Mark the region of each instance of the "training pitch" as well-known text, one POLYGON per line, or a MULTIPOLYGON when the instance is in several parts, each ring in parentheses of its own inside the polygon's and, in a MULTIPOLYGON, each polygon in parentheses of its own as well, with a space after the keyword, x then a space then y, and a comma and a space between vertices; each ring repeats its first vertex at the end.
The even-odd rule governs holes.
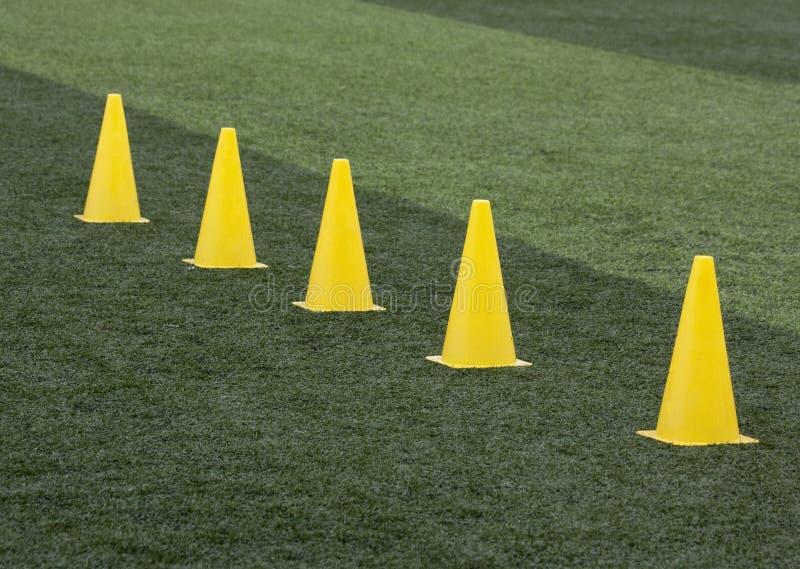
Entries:
POLYGON ((800 15, 795 1, 696 1, 261 0, 0 2, 0 567, 510 568, 515 567, 799 567, 800 563, 800 15), (694 255, 714 256, 739 428, 759 444, 679 447, 636 435, 655 428, 694 255), (532 366, 455 370, 425 359, 441 352, 472 199, 490 200, 517 357, 532 366), (309 279, 332 160, 349 159, 374 302, 387 310, 322 314, 298 308, 309 279), (236 128, 254 245, 262 270, 212 270, 190 266, 221 128, 236 128), (122 93, 141 213, 151 223, 89 224, 74 219, 84 206, 108 93, 122 93))

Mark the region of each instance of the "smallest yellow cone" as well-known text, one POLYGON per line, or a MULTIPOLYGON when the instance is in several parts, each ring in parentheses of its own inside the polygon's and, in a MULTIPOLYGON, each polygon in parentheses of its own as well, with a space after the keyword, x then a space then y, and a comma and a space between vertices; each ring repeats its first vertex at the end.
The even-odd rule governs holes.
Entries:
POLYGON ((201 268, 266 268, 265 264, 257 262, 246 199, 245 190, 235 129, 231 128, 223 128, 220 133, 194 258, 183 261, 201 268))
POLYGON ((305 301, 292 302, 294 305, 315 312, 351 312, 384 311, 383 307, 374 304, 362 239, 349 161, 345 159, 335 159, 333 162, 313 261, 305 301))
POLYGON ((525 366, 532 365, 516 358, 514 345, 493 222, 490 202, 486 200, 473 200, 446 333, 441 356, 429 356, 425 359, 454 368, 479 368, 525 366))
POLYGON ((671 362, 657 425, 654 431, 638 431, 638 434, 667 443, 684 446, 723 444, 756 443, 756 439, 741 435, 739 431, 727 354, 713 258, 709 256, 695 256, 686 291, 671 362))
POLYGON ((127 130, 121 94, 108 94, 92 174, 83 214, 74 215, 81 221, 95 223, 145 223, 149 220, 141 216, 138 201, 127 130))

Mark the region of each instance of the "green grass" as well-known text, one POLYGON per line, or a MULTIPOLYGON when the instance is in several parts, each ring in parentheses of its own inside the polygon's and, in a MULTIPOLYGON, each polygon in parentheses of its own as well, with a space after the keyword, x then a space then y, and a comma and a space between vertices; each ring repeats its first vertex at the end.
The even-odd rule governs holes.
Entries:
POLYGON ((492 27, 680 64, 752 76, 761 79, 795 83, 800 81, 800 52, 797 48, 800 18, 796 3, 792 0, 766 0, 758 3, 720 0, 705 0, 701 2, 688 2, 684 0, 573 0, 566 2, 555 0, 504 0, 500 2, 487 2, 483 0, 369 0, 379 4, 434 14, 492 27))
MULTIPOLYGON (((436 16, 360 2, 250 2, 221 10, 218 3, 19 3, 0 6, 0 403, 0 566, 231 567, 498 567, 531 566, 797 567, 800 513, 797 361, 800 357, 800 322, 797 140, 800 94, 793 69, 772 50, 787 35, 798 38, 792 18, 747 18, 748 4, 739 1, 720 6, 756 59, 701 46, 689 60, 687 41, 675 39, 671 57, 648 51, 640 33, 623 33, 580 4, 569 4, 569 17, 606 41, 548 32, 565 43, 537 37, 536 8, 508 2, 513 27, 478 9, 466 24, 456 6, 428 4, 436 16), (470 198, 492 199, 508 294, 532 285, 531 310, 511 309, 518 356, 534 362, 533 368, 456 372, 423 360, 441 348, 447 312, 424 308, 363 315, 325 315, 253 306, 249 297, 269 286, 297 300, 308 276, 331 158, 351 159, 372 283, 407 294, 416 286, 450 282, 450 263, 460 252, 470 198), (692 254, 715 255, 742 432, 763 442, 747 447, 673 448, 635 436, 634 430, 654 427, 692 254), (271 265, 267 271, 199 271, 180 263, 193 249, 219 127, 237 127, 258 257, 271 265), (91 226, 74 221, 85 195, 106 92, 124 95, 142 212, 154 222, 146 226, 91 226)), ((692 2, 663 13, 666 28, 680 28, 692 2)), ((607 15, 625 21, 635 4, 607 15)))

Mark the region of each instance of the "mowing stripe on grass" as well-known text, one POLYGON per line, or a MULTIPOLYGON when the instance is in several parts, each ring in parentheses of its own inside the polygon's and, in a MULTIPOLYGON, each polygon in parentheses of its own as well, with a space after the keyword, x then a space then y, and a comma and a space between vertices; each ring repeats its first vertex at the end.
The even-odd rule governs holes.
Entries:
MULTIPOLYGON (((121 567, 234 566, 510 567, 543 564, 638 566, 657 563, 705 566, 790 566, 800 553, 795 530, 799 520, 797 334, 723 308, 742 432, 757 433, 762 442, 749 448, 672 449, 635 436, 634 431, 655 421, 680 307, 680 297, 543 251, 500 231, 499 247, 509 294, 530 284, 534 294, 511 314, 518 354, 535 362, 530 368, 460 373, 425 362, 424 355, 439 347, 447 318, 443 308, 323 317, 262 305, 261 286, 289 291, 307 279, 327 179, 243 145, 241 154, 257 248, 272 264, 265 272, 211 272, 187 269, 179 260, 194 244, 216 140, 128 106, 128 120, 143 210, 154 219, 147 227, 90 227, 71 219, 88 181, 102 99, 10 68, 0 68, 0 245, 1 364, 0 564, 19 567, 98 565, 121 567)), ((365 244, 374 283, 408 292, 416 285, 451 284, 449 269, 464 237, 464 221, 360 184, 355 176, 365 244)), ((719 263, 720 288, 726 290, 726 267, 719 263)))

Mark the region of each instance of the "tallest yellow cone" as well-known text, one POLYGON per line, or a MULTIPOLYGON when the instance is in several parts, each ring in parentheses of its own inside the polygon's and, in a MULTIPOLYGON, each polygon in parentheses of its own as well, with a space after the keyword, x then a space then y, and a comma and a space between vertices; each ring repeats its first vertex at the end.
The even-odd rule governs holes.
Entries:
POLYGON ((81 221, 96 223, 145 223, 149 221, 141 216, 137 196, 126 123, 121 96, 117 94, 108 94, 89 188, 83 214, 75 215, 81 221))
POLYGON ((740 434, 738 424, 727 354, 713 258, 709 256, 696 256, 691 269, 657 426, 655 431, 639 431, 638 434, 667 443, 686 446, 741 443, 754 443, 758 440, 740 434))

